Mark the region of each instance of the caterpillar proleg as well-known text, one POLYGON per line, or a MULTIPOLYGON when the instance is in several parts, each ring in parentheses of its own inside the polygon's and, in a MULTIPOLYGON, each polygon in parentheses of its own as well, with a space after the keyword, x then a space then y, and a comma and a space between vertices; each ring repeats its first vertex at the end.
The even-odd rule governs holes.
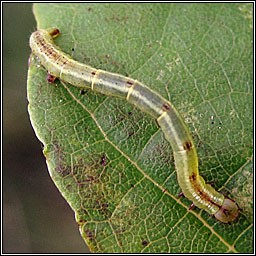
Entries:
POLYGON ((96 92, 111 96, 125 99, 140 110, 149 114, 156 119, 163 132, 166 139, 171 144, 173 151, 177 175, 179 184, 185 197, 192 201, 194 205, 206 211, 220 221, 226 223, 234 221, 238 215, 238 205, 232 200, 225 197, 208 184, 206 184, 203 178, 199 174, 197 152, 192 138, 187 127, 180 115, 172 104, 161 96, 140 82, 131 78, 102 70, 96 69, 72 59, 72 57, 66 54, 54 44, 53 38, 59 34, 59 30, 55 28, 46 30, 41 29, 33 32, 30 38, 30 45, 33 54, 37 56, 42 64, 48 72, 49 76, 48 81, 51 82, 56 78, 75 86, 82 88, 89 88, 96 92))

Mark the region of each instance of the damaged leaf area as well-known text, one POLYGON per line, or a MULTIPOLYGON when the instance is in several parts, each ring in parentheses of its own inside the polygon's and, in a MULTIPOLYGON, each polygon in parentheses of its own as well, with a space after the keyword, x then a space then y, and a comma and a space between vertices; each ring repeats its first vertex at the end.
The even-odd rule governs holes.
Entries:
POLYGON ((60 3, 34 4, 34 12, 39 28, 57 27, 61 33, 55 40, 56 44, 75 59, 91 66, 137 79, 173 103, 183 117, 190 130, 198 150, 200 174, 219 191, 236 201, 241 209, 237 220, 230 225, 218 222, 215 218, 197 208, 188 211, 191 202, 185 198, 178 198, 180 190, 177 180, 172 150, 154 119, 123 100, 98 94, 86 89, 77 88, 56 79, 53 84, 46 83, 47 72, 35 56, 31 55, 28 76, 28 87, 29 113, 32 125, 38 138, 44 145, 44 153, 50 175, 62 195, 73 210, 82 236, 92 252, 99 253, 253 253, 253 201, 252 196, 253 180, 252 176, 253 130, 253 104, 252 4, 235 3, 199 4, 178 3, 172 4, 152 4, 60 3))

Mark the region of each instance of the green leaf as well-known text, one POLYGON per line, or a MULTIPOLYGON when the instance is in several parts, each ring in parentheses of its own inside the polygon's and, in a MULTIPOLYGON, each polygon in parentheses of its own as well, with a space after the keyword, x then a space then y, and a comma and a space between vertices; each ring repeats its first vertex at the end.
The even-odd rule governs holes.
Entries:
POLYGON ((253 105, 253 62, 252 39, 253 5, 244 3, 190 4, 186 3, 164 4, 70 3, 34 4, 34 12, 39 28, 58 27, 62 34, 55 39, 56 44, 75 59, 97 68, 129 76, 142 82, 173 103, 187 123, 198 149, 200 172, 208 183, 214 182, 213 186, 235 200, 242 209, 238 219, 230 225, 221 223, 198 208, 188 211, 190 203, 186 198, 177 198, 180 190, 177 182, 171 148, 154 120, 123 100, 102 95, 58 81, 53 85, 46 82, 46 71, 34 58, 28 71, 28 93, 30 118, 38 138, 44 145, 44 152, 51 177, 62 194, 74 211, 82 235, 92 252, 197 253, 226 253, 230 252, 253 253, 252 217, 253 209, 252 201, 253 105))

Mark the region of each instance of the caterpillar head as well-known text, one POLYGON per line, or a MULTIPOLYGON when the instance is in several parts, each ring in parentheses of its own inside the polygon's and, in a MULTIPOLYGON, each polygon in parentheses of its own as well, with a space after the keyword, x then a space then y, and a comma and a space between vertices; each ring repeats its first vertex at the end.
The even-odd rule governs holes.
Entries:
POLYGON ((239 209, 235 201, 232 200, 228 198, 225 198, 223 203, 218 212, 215 214, 214 215, 216 219, 224 223, 228 223, 233 221, 237 218, 239 209))

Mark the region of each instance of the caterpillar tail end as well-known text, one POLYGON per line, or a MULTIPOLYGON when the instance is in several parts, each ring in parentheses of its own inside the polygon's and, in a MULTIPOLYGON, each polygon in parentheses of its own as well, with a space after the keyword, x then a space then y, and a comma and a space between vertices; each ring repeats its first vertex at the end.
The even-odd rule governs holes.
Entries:
POLYGON ((237 218, 239 211, 238 204, 237 206, 236 202, 228 198, 225 198, 223 203, 218 212, 215 214, 214 215, 216 219, 224 223, 228 223, 233 221, 237 218))

